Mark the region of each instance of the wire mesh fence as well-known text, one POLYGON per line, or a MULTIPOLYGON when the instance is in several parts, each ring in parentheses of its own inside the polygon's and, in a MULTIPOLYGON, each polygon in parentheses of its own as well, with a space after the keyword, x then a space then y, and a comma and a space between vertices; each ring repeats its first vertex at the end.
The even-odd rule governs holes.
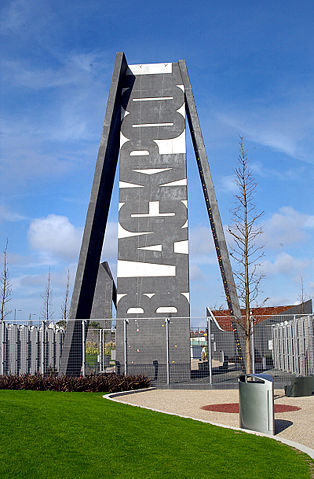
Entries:
POLYGON ((18 323, 10 323, 3 321, 0 324, 0 375, 13 374, 53 374, 59 371, 65 332, 64 328, 61 328, 52 323, 48 325, 44 320, 39 326, 34 326, 32 322, 18 323))
MULTIPOLYGON (((85 375, 114 372, 121 375, 127 374, 148 376, 155 385, 193 385, 203 387, 234 387, 237 383, 239 374, 244 370, 247 351, 243 326, 244 318, 236 321, 228 315, 194 319, 184 318, 138 318, 95 320, 68 320, 75 321, 75 335, 67 347, 65 339, 68 322, 57 321, 33 323, 25 322, 0 322, 0 374, 59 374, 66 347, 70 348, 67 357, 71 357, 81 375, 85 375)), ((314 360, 313 315, 281 315, 274 317, 259 316, 250 318, 251 324, 250 344, 252 372, 266 372, 272 375, 277 386, 287 384, 293 375, 307 375, 314 374, 314 360)))
POLYGON ((314 347, 314 321, 313 316, 303 316, 305 317, 295 318, 276 325, 272 328, 274 367, 280 370, 292 373, 298 375, 306 376, 314 373, 314 357, 313 353, 314 347))

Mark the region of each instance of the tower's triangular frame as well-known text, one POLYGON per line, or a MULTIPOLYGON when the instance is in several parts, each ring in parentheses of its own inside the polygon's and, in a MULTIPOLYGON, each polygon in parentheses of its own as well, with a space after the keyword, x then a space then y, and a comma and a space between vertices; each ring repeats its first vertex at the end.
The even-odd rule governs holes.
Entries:
MULTIPOLYGON (((80 375, 82 362, 82 335, 81 320, 90 318, 91 314, 101 254, 119 153, 121 118, 121 96, 123 92, 123 83, 128 70, 128 66, 124 53, 117 53, 113 73, 95 172, 75 280, 70 311, 70 321, 68 321, 62 355, 60 373, 64 375, 80 375)), ((185 107, 201 181, 205 202, 208 214, 228 307, 232 316, 239 319, 241 313, 229 256, 208 161, 192 90, 185 61, 180 59, 177 64, 184 88, 185 107)), ((237 352, 238 358, 242 361, 240 344, 237 334, 236 324, 234 322, 235 339, 238 346, 237 352)))

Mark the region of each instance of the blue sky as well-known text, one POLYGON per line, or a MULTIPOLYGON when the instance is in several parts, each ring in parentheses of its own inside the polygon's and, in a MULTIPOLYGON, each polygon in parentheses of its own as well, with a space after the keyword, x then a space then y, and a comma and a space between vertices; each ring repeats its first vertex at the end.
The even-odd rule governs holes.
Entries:
MULTIPOLYGON (((0 7, 1 69, 0 247, 2 251, 8 238, 9 268, 13 291, 10 308, 21 319, 40 312, 49 267, 52 277, 54 318, 58 318, 65 288, 66 272, 69 267, 73 284, 82 230, 84 225, 114 60, 116 51, 124 51, 130 64, 186 60, 195 97, 223 222, 226 227, 231 222, 234 190, 233 171, 237 164, 240 134, 244 136, 249 159, 258 185, 256 198, 257 208, 265 212, 261 222, 264 229, 265 255, 262 266, 265 275, 258 302, 269 296, 268 305, 296 303, 300 296, 300 278, 303 278, 305 296, 314 296, 314 218, 313 197, 314 167, 314 4, 311 0, 293 1, 201 1, 117 2, 111 1, 3 0, 0 7)), ((191 303, 193 316, 203 316, 207 305, 214 307, 225 303, 191 143, 188 136, 191 303)), ((103 255, 116 271, 117 192, 115 188, 103 255)))

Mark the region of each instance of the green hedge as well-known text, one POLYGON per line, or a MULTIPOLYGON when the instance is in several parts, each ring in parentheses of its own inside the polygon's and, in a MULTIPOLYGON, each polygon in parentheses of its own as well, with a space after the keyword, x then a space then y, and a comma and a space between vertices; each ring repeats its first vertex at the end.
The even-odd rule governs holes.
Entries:
POLYGON ((35 375, 10 375, 0 376, 0 389, 19 390, 31 390, 44 391, 48 390, 70 392, 116 392, 146 388, 150 386, 150 380, 142 375, 134 376, 121 376, 114 373, 108 374, 100 374, 83 377, 59 376, 52 376, 54 375, 44 376, 39 374, 35 375))

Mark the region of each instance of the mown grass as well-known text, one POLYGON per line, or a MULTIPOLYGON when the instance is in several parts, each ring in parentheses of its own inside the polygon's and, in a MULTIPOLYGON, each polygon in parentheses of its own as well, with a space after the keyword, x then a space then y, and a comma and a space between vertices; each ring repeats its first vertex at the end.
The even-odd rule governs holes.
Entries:
POLYGON ((273 440, 220 428, 190 420, 171 416, 108 401, 99 393, 66 393, 50 391, 14 391, 0 390, 0 478, 7 478, 174 478, 219 479, 229 478, 297 479, 310 478, 309 460, 307 456, 273 440))

